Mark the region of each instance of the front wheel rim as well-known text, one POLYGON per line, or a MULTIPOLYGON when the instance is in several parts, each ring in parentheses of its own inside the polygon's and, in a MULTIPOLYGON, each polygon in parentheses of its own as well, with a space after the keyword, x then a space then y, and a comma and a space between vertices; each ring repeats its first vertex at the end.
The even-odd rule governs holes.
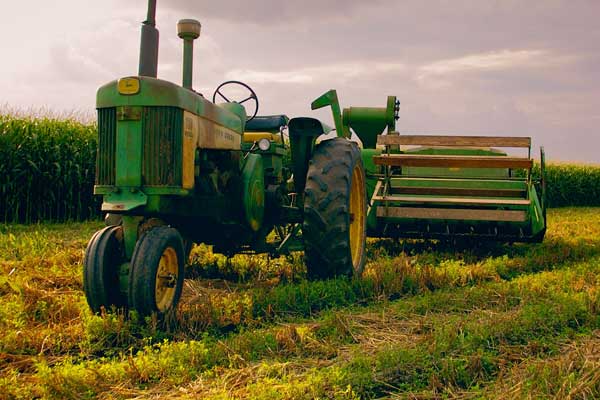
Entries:
POLYGON ((177 287, 179 261, 178 263, 177 253, 173 247, 167 247, 164 251, 160 258, 157 270, 155 282, 155 300, 158 311, 163 312, 169 309, 172 305, 174 301, 177 287))

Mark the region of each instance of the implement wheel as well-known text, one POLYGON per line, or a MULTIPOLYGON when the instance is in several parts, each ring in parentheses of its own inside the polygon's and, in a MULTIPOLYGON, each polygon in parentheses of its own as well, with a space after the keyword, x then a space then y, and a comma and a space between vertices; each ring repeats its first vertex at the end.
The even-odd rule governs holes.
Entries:
POLYGON ((184 275, 184 267, 185 263, 183 241, 177 230, 166 226, 157 226, 145 232, 137 242, 133 253, 129 278, 129 307, 136 310, 142 315, 149 315, 153 313, 163 314, 177 306, 182 290, 184 275))
POLYGON ((366 215, 367 207, 364 169, 359 148, 355 143, 343 138, 334 138, 320 143, 316 148, 309 167, 305 192, 303 235, 305 247, 305 260, 309 278, 328 278, 336 276, 361 276, 366 259, 365 249, 366 233, 366 215))
POLYGON ((88 304, 93 312, 98 313, 103 307, 107 310, 112 306, 119 308, 127 305, 125 296, 120 292, 119 277, 119 267, 125 260, 124 251, 122 241, 123 234, 121 226, 108 226, 96 232, 88 244, 86 249, 83 267, 83 282, 84 290, 88 304))

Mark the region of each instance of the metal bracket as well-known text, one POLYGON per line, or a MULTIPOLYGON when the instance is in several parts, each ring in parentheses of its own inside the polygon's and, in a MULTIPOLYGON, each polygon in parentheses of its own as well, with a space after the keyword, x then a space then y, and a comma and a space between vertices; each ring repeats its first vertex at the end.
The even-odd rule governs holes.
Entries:
POLYGON ((279 254, 288 253, 290 251, 289 247, 290 241, 298 237, 298 232, 301 227, 301 223, 295 223, 286 235, 280 227, 275 227, 278 234, 282 239, 278 246, 276 247, 275 252, 279 254))

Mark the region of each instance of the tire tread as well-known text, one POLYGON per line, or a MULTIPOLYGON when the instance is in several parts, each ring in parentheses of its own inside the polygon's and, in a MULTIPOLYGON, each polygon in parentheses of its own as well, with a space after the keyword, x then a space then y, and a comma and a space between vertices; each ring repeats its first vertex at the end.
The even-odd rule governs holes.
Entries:
MULTIPOLYGON (((362 169, 362 161, 360 151, 355 143, 341 138, 335 138, 320 143, 315 150, 309 166, 305 191, 303 235, 305 247, 305 259, 309 279, 328 278, 341 275, 351 276, 355 273, 351 257, 349 234, 349 196, 351 188, 353 170, 358 163, 362 169)), ((355 272, 362 273, 362 269, 355 272)), ((361 265, 365 264, 363 259, 361 265)))

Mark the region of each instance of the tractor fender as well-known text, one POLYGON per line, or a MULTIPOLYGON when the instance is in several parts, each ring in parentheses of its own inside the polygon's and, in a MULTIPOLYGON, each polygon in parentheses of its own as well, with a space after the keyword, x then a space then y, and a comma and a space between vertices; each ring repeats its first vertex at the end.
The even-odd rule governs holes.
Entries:
POLYGON ((249 153, 246 157, 244 165, 242 169, 242 206, 245 221, 252 231, 256 232, 262 227, 264 216, 265 195, 264 174, 263 160, 261 155, 249 153))

